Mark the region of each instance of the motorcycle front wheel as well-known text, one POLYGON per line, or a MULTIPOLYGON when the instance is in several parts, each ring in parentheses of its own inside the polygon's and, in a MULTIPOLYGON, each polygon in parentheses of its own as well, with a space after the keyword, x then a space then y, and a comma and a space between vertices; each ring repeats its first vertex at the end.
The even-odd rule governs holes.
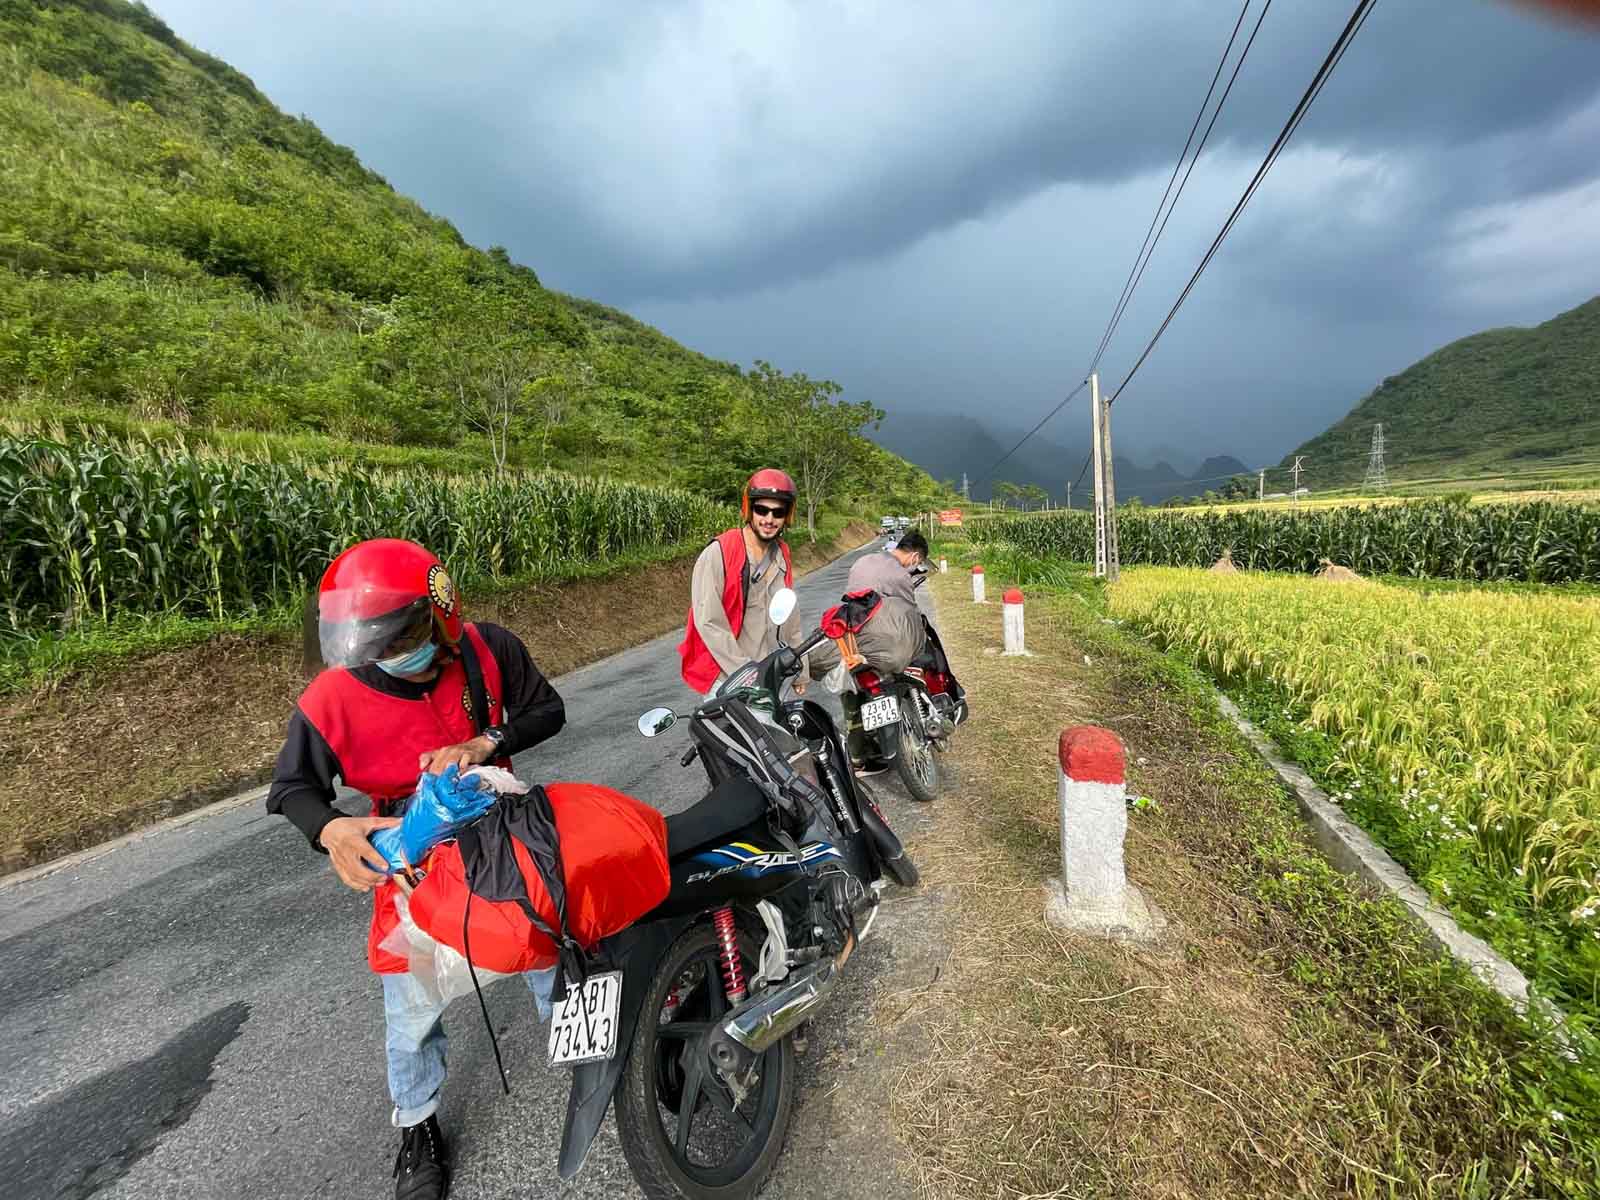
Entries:
MULTIPOLYGON (((795 1060, 790 1037, 782 1040, 757 1060, 757 1076, 741 1101, 715 1073, 703 1052, 702 1034, 729 1009, 713 929, 700 924, 680 937, 663 957, 647 992, 615 1104, 619 1136, 630 1170, 649 1200, 743 1200, 754 1196, 772 1170, 781 1151, 793 1103, 795 1060)), ((740 949, 747 980, 755 977, 758 953, 754 941, 741 933, 740 949)))
POLYGON ((918 724, 908 716, 897 725, 898 749, 895 761, 898 775, 914 799, 925 802, 933 801, 937 796, 940 772, 931 741, 926 736, 918 724))

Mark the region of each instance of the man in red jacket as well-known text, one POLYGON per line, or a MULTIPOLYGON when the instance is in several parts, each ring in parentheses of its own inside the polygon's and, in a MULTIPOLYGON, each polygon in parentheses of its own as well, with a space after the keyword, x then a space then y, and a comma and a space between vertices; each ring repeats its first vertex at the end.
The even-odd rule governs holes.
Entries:
MULTIPOLYGON (((699 555, 691 577, 691 602, 684 639, 679 646, 683 679, 695 691, 708 696, 726 675, 746 663, 763 658, 776 648, 780 633, 786 645, 797 645, 803 636, 797 611, 777 630, 766 615, 770 599, 781 588, 794 586, 790 549, 780 535, 793 520, 797 491, 793 480, 781 470, 766 467, 750 477, 744 490, 742 509, 745 524, 718 535, 699 555)), ((793 681, 796 694, 804 693, 807 677, 804 670, 793 681)))
MULTIPOLYGON (((440 1006, 408 972, 408 961, 382 947, 398 923, 394 883, 384 874, 385 861, 367 839, 374 830, 397 823, 397 808, 413 793, 419 774, 493 761, 507 767, 511 755, 554 736, 564 725, 564 704, 513 633, 492 624, 465 624, 459 595, 439 559, 415 542, 381 538, 353 546, 333 561, 322 579, 319 595, 319 632, 325 669, 301 695, 275 768, 266 808, 289 818, 330 861, 335 874, 350 888, 375 894, 367 948, 369 966, 383 978, 388 1069, 394 1123, 403 1132, 395 1169, 397 1200, 432 1200, 448 1190, 449 1159, 435 1113, 445 1074, 445 1041, 440 1006), (370 816, 347 817, 333 807, 335 777, 373 801, 370 816), (485 727, 477 728, 476 711, 484 712, 485 727)), ((542 1017, 548 1006, 551 972, 528 973, 542 1017)))

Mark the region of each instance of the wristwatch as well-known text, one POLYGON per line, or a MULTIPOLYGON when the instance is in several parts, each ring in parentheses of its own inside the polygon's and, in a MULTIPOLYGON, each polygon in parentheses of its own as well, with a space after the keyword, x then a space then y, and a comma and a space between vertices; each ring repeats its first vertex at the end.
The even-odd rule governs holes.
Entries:
POLYGON ((494 744, 490 756, 491 758, 501 756, 504 752, 504 747, 506 740, 506 735, 504 730, 498 727, 492 727, 485 730, 483 735, 494 744))

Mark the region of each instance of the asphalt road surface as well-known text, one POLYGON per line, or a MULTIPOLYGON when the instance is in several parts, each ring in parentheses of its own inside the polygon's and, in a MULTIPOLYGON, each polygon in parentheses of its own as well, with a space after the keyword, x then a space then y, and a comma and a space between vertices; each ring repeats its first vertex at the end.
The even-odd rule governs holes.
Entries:
MULTIPOLYGON (((389 1125, 380 988, 363 961, 369 899, 343 887, 290 823, 252 804, 159 832, 81 864, 0 889, 0 1187, 8 1200, 42 1197, 348 1197, 389 1195, 397 1137, 389 1125)), ((608 1120, 579 1179, 563 1187, 555 1172, 568 1075, 545 1067, 541 1027, 521 982, 507 979, 488 989, 489 1006, 512 1079, 513 1094, 503 1096, 475 999, 458 1000, 447 1016, 451 1066, 440 1117, 455 1146, 455 1197, 625 1197, 638 1195, 608 1120)), ((615 786, 672 813, 703 792, 703 772, 677 765, 684 741, 678 730, 649 741, 636 733, 637 714, 657 704, 681 706, 692 697, 679 678, 674 634, 558 679, 569 722, 558 738, 518 757, 518 773, 535 780, 583 779, 615 786)), ((850 1063, 864 1057, 850 1014, 862 1012, 875 976, 895 969, 894 933, 922 902, 912 892, 887 909, 802 1059, 801 1090, 785 1162, 764 1195, 782 1198, 857 1194, 840 1180, 839 1161, 796 1162, 834 1144, 827 1096, 851 1085, 850 1063)), ((891 1196, 907 1190, 892 1177, 892 1141, 880 1127, 839 1133, 861 1195, 891 1196)), ((800 581, 802 615, 812 619, 841 593, 851 554, 800 581)), ((880 788, 892 821, 914 830, 923 814, 889 786, 880 788)))

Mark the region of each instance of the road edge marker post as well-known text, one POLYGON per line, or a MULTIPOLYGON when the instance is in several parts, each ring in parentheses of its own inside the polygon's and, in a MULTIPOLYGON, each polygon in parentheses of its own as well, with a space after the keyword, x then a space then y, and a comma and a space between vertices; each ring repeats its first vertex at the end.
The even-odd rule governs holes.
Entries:
POLYGON ((1024 619, 1024 595, 1019 588, 1013 587, 1003 593, 1003 656, 1032 656, 1025 650, 1024 619))
POLYGON ((1058 929, 1120 941, 1147 943, 1157 941, 1167 926, 1167 918, 1125 877, 1124 848, 1128 820, 1125 779, 1126 752, 1117 734, 1100 726, 1081 725, 1064 728, 1058 740, 1058 789, 1061 835, 1061 876, 1046 883, 1045 921, 1058 929))
POLYGON ((973 598, 974 603, 986 603, 986 599, 984 569, 980 563, 971 567, 973 598))
POLYGON ((942 555, 939 560, 939 569, 941 574, 948 572, 948 564, 947 559, 942 555))

